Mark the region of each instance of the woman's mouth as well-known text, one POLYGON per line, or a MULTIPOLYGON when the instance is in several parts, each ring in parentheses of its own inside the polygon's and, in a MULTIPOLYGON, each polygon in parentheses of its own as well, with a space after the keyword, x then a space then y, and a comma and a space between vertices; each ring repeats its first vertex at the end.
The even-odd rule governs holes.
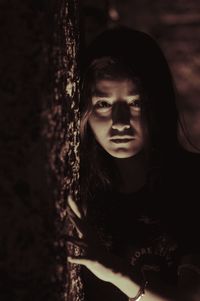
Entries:
POLYGON ((127 143, 135 139, 133 138, 123 138, 125 139, 121 138, 119 139, 111 139, 112 142, 118 144, 123 143, 127 143))

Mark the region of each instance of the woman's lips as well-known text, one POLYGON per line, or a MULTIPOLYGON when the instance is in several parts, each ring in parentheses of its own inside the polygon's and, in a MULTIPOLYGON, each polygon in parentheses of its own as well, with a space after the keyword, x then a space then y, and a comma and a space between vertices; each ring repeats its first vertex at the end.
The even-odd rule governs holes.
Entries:
POLYGON ((118 139, 112 139, 110 140, 114 143, 120 144, 118 143, 127 143, 135 139, 133 138, 122 138, 118 139))

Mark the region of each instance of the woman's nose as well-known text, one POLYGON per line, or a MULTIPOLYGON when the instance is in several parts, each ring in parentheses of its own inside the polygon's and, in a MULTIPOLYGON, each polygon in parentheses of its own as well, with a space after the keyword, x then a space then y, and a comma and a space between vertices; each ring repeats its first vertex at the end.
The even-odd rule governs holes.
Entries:
POLYGON ((113 106, 112 113, 112 122, 113 120, 112 127, 114 129, 123 130, 127 128, 130 128, 130 110, 128 104, 122 101, 121 101, 117 103, 116 102, 113 106))

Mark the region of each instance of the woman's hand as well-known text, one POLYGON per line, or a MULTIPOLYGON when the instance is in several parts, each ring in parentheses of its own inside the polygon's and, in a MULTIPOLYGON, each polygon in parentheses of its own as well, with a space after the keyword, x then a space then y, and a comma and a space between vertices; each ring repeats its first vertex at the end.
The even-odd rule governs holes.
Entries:
MULTIPOLYGON (((68 211, 69 217, 71 221, 75 227, 77 232, 77 237, 68 237, 68 243, 72 243, 84 249, 84 255, 80 257, 68 257, 68 260, 70 263, 83 265, 89 270, 97 277, 102 280, 111 283, 120 290, 128 297, 131 298, 135 297, 140 289, 140 285, 139 287, 132 278, 132 266, 125 261, 118 257, 111 254, 105 249, 100 245, 97 234, 93 230, 88 224, 82 210, 78 206, 74 201, 70 195, 68 201, 68 211)), ((161 298, 154 294, 148 292, 146 300, 151 301, 169 301, 169 299, 161 298)))
MULTIPOLYGON (((133 298, 137 295, 140 288, 135 282, 132 278, 132 266, 125 261, 110 253, 100 245, 97 234, 93 230, 88 224, 82 210, 78 206, 74 201, 70 195, 68 201, 68 211, 69 217, 71 221, 75 227, 77 232, 77 237, 68 237, 68 243, 72 243, 84 249, 84 255, 80 257, 68 257, 68 260, 70 263, 83 265, 91 271, 95 276, 104 281, 111 283, 124 293, 128 298, 133 298)), ((145 300, 152 301, 174 301, 174 299, 161 297, 154 293, 149 291, 145 291, 145 300)))
POLYGON ((74 201, 70 195, 68 201, 68 211, 69 217, 71 221, 75 227, 77 232, 77 237, 69 237, 68 242, 76 245, 84 249, 84 256, 78 257, 68 257, 68 261, 71 263, 78 264, 82 265, 89 269, 95 276, 104 281, 113 283, 115 278, 121 276, 126 273, 126 266, 120 259, 111 254, 105 249, 100 245, 97 234, 88 224, 84 215, 82 211, 74 201))

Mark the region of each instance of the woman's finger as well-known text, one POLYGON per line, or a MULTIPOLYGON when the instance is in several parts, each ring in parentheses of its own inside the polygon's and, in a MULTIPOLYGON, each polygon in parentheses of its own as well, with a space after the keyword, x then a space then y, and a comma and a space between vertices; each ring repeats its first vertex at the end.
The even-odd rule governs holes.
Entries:
POLYGON ((70 207, 76 215, 77 217, 81 218, 83 217, 82 210, 81 210, 73 199, 71 195, 69 195, 68 198, 68 203, 70 207))
POLYGON ((70 214, 69 213, 69 218, 72 223, 75 227, 78 233, 80 239, 81 238, 84 236, 84 227, 82 221, 75 216, 73 216, 70 214))
POLYGON ((69 256, 67 257, 68 261, 68 262, 82 265, 88 267, 90 265, 91 261, 91 260, 80 257, 73 258, 69 256))
POLYGON ((110 282, 113 277, 113 275, 116 273, 114 272, 113 272, 112 268, 108 267, 105 265, 101 263, 96 260, 86 259, 88 258, 79 257, 73 258, 69 256, 68 258, 68 262, 75 264, 83 265, 84 266, 89 269, 92 273, 100 279, 104 281, 110 282))
POLYGON ((68 214, 77 219, 81 220, 74 212, 69 205, 68 205, 66 209, 68 214))

